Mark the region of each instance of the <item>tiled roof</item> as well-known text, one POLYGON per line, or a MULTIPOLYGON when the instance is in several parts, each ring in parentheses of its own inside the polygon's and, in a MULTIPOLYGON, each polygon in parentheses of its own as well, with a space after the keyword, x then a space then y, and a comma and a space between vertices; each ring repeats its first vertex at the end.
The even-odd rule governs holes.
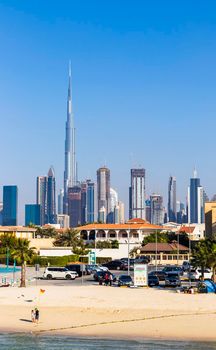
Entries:
POLYGON ((190 233, 191 235, 191 232, 192 234, 195 228, 195 226, 183 226, 185 225, 181 226, 178 232, 181 233, 179 232, 190 233))
POLYGON ((103 224, 97 223, 95 224, 89 224, 82 226, 77 227, 77 230, 81 231, 82 230, 125 230, 136 230, 140 229, 145 230, 162 230, 163 228, 162 226, 154 225, 153 225, 149 223, 132 224, 128 223, 122 224, 103 224))
POLYGON ((36 229, 31 227, 15 226, 0 226, 0 231, 3 232, 12 232, 16 231, 31 232, 35 232, 36 230, 36 229))
POLYGON ((148 223, 149 225, 149 222, 145 220, 138 218, 134 218, 129 220, 125 223, 129 224, 127 223, 132 224, 144 224, 148 223))
POLYGON ((156 243, 147 243, 146 245, 141 248, 141 252, 154 252, 155 254, 156 248, 158 252, 171 252, 179 250, 179 251, 185 251, 185 252, 189 251, 189 248, 177 243, 173 243, 175 242, 171 243, 157 243, 157 245, 156 247, 156 243), (179 245, 179 249, 178 248, 179 245))

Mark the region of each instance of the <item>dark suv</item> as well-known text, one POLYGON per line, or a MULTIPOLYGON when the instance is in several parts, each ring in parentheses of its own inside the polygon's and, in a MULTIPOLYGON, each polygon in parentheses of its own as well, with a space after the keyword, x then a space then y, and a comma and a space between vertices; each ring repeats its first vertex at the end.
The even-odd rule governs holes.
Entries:
POLYGON ((168 275, 165 278, 165 286, 172 287, 179 287, 181 286, 181 282, 180 277, 178 272, 171 272, 166 274, 168 275))
POLYGON ((182 267, 176 266, 168 266, 164 267, 162 271, 166 273, 173 273, 175 272, 179 274, 179 275, 183 275, 183 271, 182 267))
POLYGON ((83 275, 87 274, 86 269, 86 265, 82 264, 69 264, 65 266, 68 270, 72 271, 76 271, 77 272, 79 277, 81 277, 83 275))
POLYGON ((119 260, 115 260, 108 262, 104 264, 101 265, 105 267, 106 267, 110 270, 126 270, 127 268, 127 266, 123 261, 119 260))

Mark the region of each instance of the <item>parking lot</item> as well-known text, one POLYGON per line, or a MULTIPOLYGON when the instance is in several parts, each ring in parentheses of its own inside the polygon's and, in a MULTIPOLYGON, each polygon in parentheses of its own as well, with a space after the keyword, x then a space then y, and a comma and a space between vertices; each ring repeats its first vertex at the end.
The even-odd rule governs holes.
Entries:
MULTIPOLYGON (((94 280, 93 275, 84 275, 81 277, 76 278, 75 280, 53 279, 51 280, 43 279, 43 273, 45 269, 41 267, 38 272, 36 272, 34 267, 27 267, 26 275, 27 279, 27 284, 30 285, 34 285, 39 287, 43 287, 48 285, 53 286, 78 286, 82 285, 84 286, 99 285, 97 284, 99 283, 94 280)), ((189 285, 195 286, 197 282, 191 282, 187 280, 182 280, 182 286, 191 286, 189 285)), ((121 271, 113 270, 112 273, 118 278, 119 275, 123 274, 127 274, 127 271, 121 271)), ((148 265, 148 272, 155 270, 155 266, 148 265)), ((159 288, 164 288, 165 284, 164 280, 160 282, 159 288)), ((16 274, 15 279, 21 278, 20 277, 20 272, 16 272, 16 274)), ((133 271, 129 271, 132 278, 133 280, 133 271)), ((163 266, 159 266, 157 270, 162 270, 163 266)), ((13 277, 10 273, 10 277, 8 273, 8 279, 13 277)), ((157 288, 159 287, 154 287, 157 288)))

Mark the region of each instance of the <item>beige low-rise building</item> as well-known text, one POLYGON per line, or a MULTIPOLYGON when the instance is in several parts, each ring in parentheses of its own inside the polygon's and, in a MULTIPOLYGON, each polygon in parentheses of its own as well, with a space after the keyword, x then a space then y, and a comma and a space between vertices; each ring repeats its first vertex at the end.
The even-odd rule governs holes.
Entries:
POLYGON ((205 226, 206 224, 205 234, 206 238, 215 239, 216 237, 216 201, 212 201, 210 202, 206 202, 205 205, 205 226))
POLYGON ((25 238, 30 240, 36 237, 35 236, 36 229, 34 228, 19 226, 0 226, 0 236, 4 234, 11 234, 15 236, 17 238, 25 238))

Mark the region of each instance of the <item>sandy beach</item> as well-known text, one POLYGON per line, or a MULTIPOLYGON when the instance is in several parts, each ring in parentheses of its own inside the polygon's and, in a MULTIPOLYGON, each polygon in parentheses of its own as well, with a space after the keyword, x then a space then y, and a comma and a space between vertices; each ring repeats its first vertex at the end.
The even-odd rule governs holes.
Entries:
POLYGON ((40 294, 40 288, 33 287, 23 288, 14 287, 6 288, 0 288, 0 332, 12 332, 41 333, 52 332, 56 334, 68 334, 79 336, 130 338, 150 338, 184 340, 203 340, 216 341, 215 329, 216 321, 216 294, 209 294, 189 295, 176 293, 173 291, 147 288, 139 289, 96 286, 47 286, 43 288, 45 292, 40 294), (40 321, 37 326, 31 322, 31 309, 36 306, 40 309, 40 321))

